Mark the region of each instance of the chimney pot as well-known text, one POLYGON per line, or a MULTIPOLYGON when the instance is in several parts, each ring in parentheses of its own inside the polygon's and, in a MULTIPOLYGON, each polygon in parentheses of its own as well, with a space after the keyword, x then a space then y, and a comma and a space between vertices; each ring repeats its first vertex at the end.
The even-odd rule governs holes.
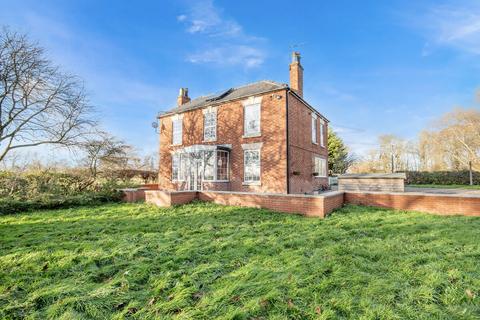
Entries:
POLYGON ((177 104, 179 107, 188 102, 191 100, 188 96, 188 88, 180 88, 179 95, 177 98, 177 104))

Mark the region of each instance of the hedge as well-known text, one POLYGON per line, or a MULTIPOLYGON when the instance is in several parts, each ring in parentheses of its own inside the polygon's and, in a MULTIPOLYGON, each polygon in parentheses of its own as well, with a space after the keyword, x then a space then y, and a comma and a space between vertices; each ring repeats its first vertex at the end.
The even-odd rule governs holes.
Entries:
POLYGON ((117 202, 121 200, 121 192, 115 191, 110 191, 108 192, 91 192, 74 195, 59 195, 53 194, 43 195, 28 199, 8 198, 0 198, 0 215, 5 215, 37 210, 67 208, 79 206, 84 206, 97 205, 110 202, 117 202))
MULTIPOLYGON (((424 172, 410 171, 406 172, 407 179, 406 182, 408 184, 426 184, 449 185, 469 185, 470 183, 468 169, 463 171, 446 171, 424 172)), ((473 172, 473 183, 479 186, 480 182, 480 172, 473 172)))

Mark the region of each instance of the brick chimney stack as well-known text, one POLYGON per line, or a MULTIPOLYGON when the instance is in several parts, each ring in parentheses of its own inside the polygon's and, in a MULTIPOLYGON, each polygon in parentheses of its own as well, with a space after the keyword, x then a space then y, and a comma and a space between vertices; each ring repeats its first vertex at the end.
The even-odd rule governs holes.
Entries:
POLYGON ((177 98, 177 106, 179 107, 188 102, 191 100, 188 96, 188 88, 181 88, 179 94, 179 95, 177 98))
POLYGON ((291 89, 301 97, 303 98, 303 68, 300 62, 301 57, 299 52, 293 52, 292 55, 292 61, 290 65, 290 85, 291 89))

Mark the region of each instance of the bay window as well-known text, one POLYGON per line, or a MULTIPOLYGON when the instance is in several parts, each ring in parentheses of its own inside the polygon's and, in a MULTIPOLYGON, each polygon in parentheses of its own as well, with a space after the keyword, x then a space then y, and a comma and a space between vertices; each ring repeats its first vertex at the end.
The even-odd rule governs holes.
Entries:
POLYGON ((229 177, 229 153, 226 151, 217 151, 217 162, 216 160, 217 168, 217 175, 216 179, 219 181, 228 181, 229 177))
POLYGON ((175 181, 179 180, 180 172, 180 154, 175 154, 173 155, 172 156, 172 181, 175 181))
POLYGON ((215 180, 215 155, 214 151, 208 151, 204 153, 204 169, 203 180, 207 181, 211 181, 215 180))

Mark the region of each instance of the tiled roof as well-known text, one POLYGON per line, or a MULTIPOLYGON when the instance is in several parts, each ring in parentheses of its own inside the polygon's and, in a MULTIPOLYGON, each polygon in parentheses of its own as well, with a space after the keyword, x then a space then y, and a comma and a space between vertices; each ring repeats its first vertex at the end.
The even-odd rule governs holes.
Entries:
POLYGON ((268 80, 264 80, 249 84, 239 87, 226 90, 219 93, 200 97, 192 100, 186 103, 179 107, 176 107, 166 112, 165 114, 171 114, 195 109, 200 108, 221 102, 229 101, 240 98, 271 91, 288 88, 288 85, 268 80))

